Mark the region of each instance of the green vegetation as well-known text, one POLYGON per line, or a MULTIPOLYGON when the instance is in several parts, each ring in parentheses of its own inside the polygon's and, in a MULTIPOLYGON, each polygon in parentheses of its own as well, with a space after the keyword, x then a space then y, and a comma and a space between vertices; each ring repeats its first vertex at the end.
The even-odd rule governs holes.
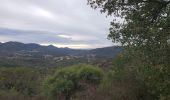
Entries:
POLYGON ((42 83, 38 82, 41 80, 40 75, 40 74, 37 70, 29 68, 19 68, 21 67, 15 68, 7 68, 3 67, 5 68, 0 68, 0 99, 3 100, 16 100, 20 98, 31 97, 36 95, 40 93, 40 84, 42 83))
POLYGON ((30 96, 37 93, 37 90, 35 86, 37 86, 38 83, 36 82, 39 80, 38 73, 36 70, 34 70, 27 68, 1 68, 0 73, 0 89, 8 91, 13 91, 17 90, 16 91, 21 93, 24 94, 30 95, 30 96))
MULTIPOLYGON (((114 15, 116 19, 116 17, 122 17, 122 22, 115 20, 112 21, 110 31, 109 38, 113 40, 113 42, 118 42, 122 44, 126 48, 126 52, 123 56, 129 60, 124 67, 127 66, 126 70, 130 73, 134 73, 133 77, 145 86, 147 93, 153 98, 149 100, 170 100, 170 73, 169 75, 170 69, 170 33, 169 35, 170 29, 170 0, 88 0, 88 1, 92 8, 98 8, 104 13, 108 15, 114 15)), ((125 73, 124 69, 122 74, 126 74, 125 73)))
POLYGON ((51 97, 55 100, 61 100, 61 98, 65 98, 65 100, 70 100, 72 96, 76 94, 76 92, 83 90, 89 87, 89 85, 91 85, 95 87, 95 85, 99 84, 102 79, 102 72, 99 68, 88 65, 80 65, 76 66, 73 66, 59 70, 56 72, 54 76, 48 77, 44 84, 46 94, 50 97, 51 97))
MULTIPOLYGON (((16 68, 0 68, 0 96, 0 100, 154 100, 159 97, 152 93, 161 93, 157 91, 157 87, 153 87, 154 85, 146 84, 154 81, 156 85, 161 85, 156 83, 162 83, 157 80, 152 80, 152 76, 148 80, 144 80, 145 78, 141 72, 143 72, 143 69, 139 70, 138 66, 142 66, 141 62, 138 61, 138 59, 134 59, 126 55, 129 53, 125 52, 121 54, 114 60, 111 65, 106 65, 111 62, 104 62, 107 64, 99 64, 100 68, 93 65, 85 65, 85 64, 70 66, 62 68, 43 69, 15 67, 16 68), (102 66, 105 65, 105 67, 102 66), (157 92, 151 92, 155 91, 157 92)), ((166 90, 166 84, 161 86, 165 86, 165 90, 161 91, 168 91, 168 87, 166 90)), ((169 100, 165 98, 159 100, 169 100)), ((159 75, 156 72, 155 75, 159 75)), ((167 94, 170 92, 166 92, 167 94)), ((147 71, 149 70, 144 70, 147 71)), ((149 74, 144 74, 147 75, 149 74)))
POLYGON ((96 89, 102 81, 103 77, 103 71, 98 67, 96 67, 92 65, 81 64, 79 65, 70 66, 62 68, 41 69, 33 68, 17 67, 11 68, 13 67, 1 67, 0 70, 0 100, 49 100, 53 99, 66 100, 73 100, 79 97, 79 93, 82 93, 91 90, 91 89, 96 91, 96 89))
MULTIPOLYGON (((115 42, 121 43, 124 48, 124 52, 118 55, 118 57, 111 62, 107 60, 103 63, 98 62, 93 65, 77 65, 65 67, 55 68, 38 69, 34 68, 0 68, 0 100, 49 100, 53 99, 58 100, 170 100, 170 41, 169 43, 170 37, 170 0, 88 0, 89 4, 94 8, 99 8, 101 12, 123 18, 121 22, 113 20, 111 23, 109 38, 115 42), (97 65, 100 67, 95 67, 97 65)), ((80 62, 79 58, 76 62, 80 62)), ((80 60, 84 62, 84 59, 80 60)))

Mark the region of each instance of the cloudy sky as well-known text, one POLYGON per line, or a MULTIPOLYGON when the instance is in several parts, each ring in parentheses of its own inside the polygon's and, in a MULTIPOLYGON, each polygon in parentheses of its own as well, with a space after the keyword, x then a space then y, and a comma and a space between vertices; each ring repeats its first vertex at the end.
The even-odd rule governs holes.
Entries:
POLYGON ((111 20, 111 18, 107 18, 98 11, 90 8, 87 4, 87 0, 1 0, 0 7, 0 42, 15 41, 26 43, 38 43, 44 45, 49 45, 51 44, 58 47, 82 48, 93 48, 104 47, 114 45, 110 40, 107 40, 107 35, 109 27, 109 23, 111 20))

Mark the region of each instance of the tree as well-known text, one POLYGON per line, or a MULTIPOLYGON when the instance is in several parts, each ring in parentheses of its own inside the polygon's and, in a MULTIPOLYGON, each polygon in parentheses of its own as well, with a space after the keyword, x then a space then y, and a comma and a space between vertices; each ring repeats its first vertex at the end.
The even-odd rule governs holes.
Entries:
POLYGON ((158 34, 160 37, 160 31, 162 36, 163 34, 166 40, 169 39, 169 28, 170 24, 168 23, 170 20, 169 15, 170 17, 170 0, 88 0, 88 2, 91 6, 92 7, 96 9, 96 8, 100 8, 101 12, 107 13, 108 15, 112 15, 116 17, 121 17, 124 21, 121 23, 116 21, 116 19, 111 22, 111 25, 109 38, 110 38, 115 42, 120 42, 125 45, 129 44, 130 45, 141 45, 146 44, 144 43, 150 40, 146 40, 152 37, 154 38, 155 36, 155 39, 158 34), (152 33, 152 34, 150 33, 151 31, 152 33))
POLYGON ((120 22, 116 21, 116 18, 111 23, 110 33, 108 37, 114 41, 112 42, 118 42, 125 46, 133 48, 135 48, 135 50, 139 50, 142 55, 147 55, 146 59, 147 58, 149 58, 151 62, 152 61, 153 65, 159 64, 163 64, 167 66, 170 64, 169 60, 170 58, 170 52, 169 54, 170 48, 169 44, 170 36, 170 0, 88 0, 89 4, 94 8, 100 8, 102 13, 103 12, 108 14, 117 17, 121 17, 123 22, 120 22))
POLYGON ((78 91, 85 90, 87 85, 99 84, 102 78, 102 72, 99 68, 91 66, 92 65, 80 65, 78 66, 74 66, 66 68, 61 69, 57 71, 56 71, 55 75, 48 77, 46 81, 45 79, 44 86, 44 90, 47 95, 47 96, 52 97, 52 99, 62 100, 62 99, 66 100, 70 100, 73 95, 78 91))
POLYGON ((137 69, 136 70, 141 78, 145 83, 148 87, 151 94, 155 96, 156 99, 165 100, 170 99, 170 85, 169 81, 170 81, 169 75, 170 69, 170 60, 169 62, 170 56, 170 4, 170 0, 88 0, 88 2, 91 6, 91 7, 95 9, 99 8, 100 9, 102 13, 107 13, 107 15, 111 15, 115 17, 115 18, 111 23, 109 38, 113 40, 113 42, 118 42, 122 44, 124 46, 128 48, 129 52, 131 57, 141 63, 141 65, 136 65, 137 69), (115 19, 117 18, 118 17, 122 18, 121 21, 115 19))

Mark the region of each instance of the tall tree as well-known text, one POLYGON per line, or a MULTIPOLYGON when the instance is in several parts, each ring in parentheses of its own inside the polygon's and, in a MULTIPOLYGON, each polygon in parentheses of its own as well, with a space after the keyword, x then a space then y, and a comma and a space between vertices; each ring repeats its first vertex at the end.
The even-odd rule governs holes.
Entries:
POLYGON ((95 9, 99 8, 102 13, 107 13, 107 15, 110 15, 114 17, 114 20, 111 22, 110 33, 108 37, 114 41, 112 42, 118 42, 127 47, 131 49, 131 56, 132 54, 134 58, 138 56, 138 58, 141 62, 143 66, 142 68, 137 69, 140 74, 143 78, 146 83, 151 89, 151 93, 155 95, 157 99, 163 100, 167 100, 170 99, 170 89, 169 91, 170 85, 170 73, 169 75, 170 69, 170 0, 88 0, 88 4, 93 8, 95 9), (118 17, 122 18, 121 21, 117 20, 117 16, 118 17), (143 70, 138 70, 141 69, 143 70))
POLYGON ((157 36, 158 35, 163 35, 166 40, 170 39, 169 38, 170 24, 170 0, 88 0, 88 2, 94 9, 99 8, 103 13, 107 13, 108 15, 112 15, 116 17, 121 17, 123 21, 124 22, 119 22, 114 19, 111 23, 110 33, 109 37, 115 42, 120 42, 123 44, 128 44, 133 45, 131 44, 137 45, 141 45, 146 44, 146 42, 150 40, 151 36, 152 38, 152 40, 157 40, 153 38, 157 36), (152 34, 149 32, 152 31, 152 34), (153 26, 154 28, 154 29, 152 28, 153 26), (158 34, 161 33, 163 34, 158 34))

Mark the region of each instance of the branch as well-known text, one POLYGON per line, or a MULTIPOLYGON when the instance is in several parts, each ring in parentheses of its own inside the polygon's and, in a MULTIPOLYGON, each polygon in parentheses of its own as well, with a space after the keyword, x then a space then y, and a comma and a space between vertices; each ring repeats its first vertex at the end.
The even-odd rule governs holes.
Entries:
POLYGON ((170 0, 169 2, 168 0, 167 5, 170 4, 170 0))
POLYGON ((154 14, 153 15, 152 22, 157 19, 157 18, 163 9, 164 8, 166 8, 169 3, 170 5, 170 1, 167 2, 163 1, 165 2, 161 2, 160 6, 156 9, 154 14))

